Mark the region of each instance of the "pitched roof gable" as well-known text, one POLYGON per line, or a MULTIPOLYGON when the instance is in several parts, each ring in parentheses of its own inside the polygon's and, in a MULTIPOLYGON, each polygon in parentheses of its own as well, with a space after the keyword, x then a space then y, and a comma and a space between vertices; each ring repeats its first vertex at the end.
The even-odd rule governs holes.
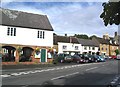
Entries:
POLYGON ((97 39, 100 44, 109 44, 109 40, 107 39, 105 39, 97 37, 96 39, 97 39))
POLYGON ((70 43, 74 43, 79 44, 78 40, 76 39, 78 38, 66 36, 62 36, 54 35, 54 40, 53 38, 54 42, 54 45, 57 45, 59 43, 57 42, 70 43))
POLYGON ((2 13, 2 23, 0 23, 1 25, 10 26, 18 27, 29 28, 33 29, 48 30, 53 31, 53 29, 49 21, 47 16, 46 15, 42 15, 30 13, 19 11, 12 10, 0 8, 0 12, 2 13))
POLYGON ((83 45, 84 46, 93 46, 98 47, 98 46, 95 42, 95 41, 87 39, 78 39, 79 43, 83 45))

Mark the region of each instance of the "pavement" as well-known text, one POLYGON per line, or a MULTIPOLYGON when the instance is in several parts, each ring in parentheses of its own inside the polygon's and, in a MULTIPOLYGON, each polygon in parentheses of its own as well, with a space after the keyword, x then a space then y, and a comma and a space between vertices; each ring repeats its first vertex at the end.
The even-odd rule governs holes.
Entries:
POLYGON ((112 60, 114 61, 109 61, 105 62, 95 63, 79 64, 75 64, 71 63, 67 64, 58 64, 58 66, 52 65, 54 66, 48 67, 36 67, 32 68, 32 67, 29 68, 25 66, 27 68, 18 68, 18 69, 14 68, 10 69, 4 68, 3 71, 2 76, 1 74, 2 79, 2 83, 3 87, 6 86, 14 85, 15 87, 19 86, 22 87, 37 86, 52 85, 71 85, 76 86, 74 85, 83 86, 81 85, 90 86, 94 86, 96 87, 101 85, 105 87, 109 84, 115 85, 113 83, 119 82, 120 75, 119 72, 119 60, 112 60), (24 69, 23 71, 19 70, 20 69, 24 69))

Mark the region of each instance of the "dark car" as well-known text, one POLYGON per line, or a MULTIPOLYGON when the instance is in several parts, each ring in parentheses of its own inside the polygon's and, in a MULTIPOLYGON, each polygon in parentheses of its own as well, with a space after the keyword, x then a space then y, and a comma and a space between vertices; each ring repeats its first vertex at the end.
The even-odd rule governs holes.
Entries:
POLYGON ((58 55, 58 62, 62 63, 65 62, 71 62, 72 61, 72 57, 68 54, 61 53, 59 54, 58 55))
POLYGON ((72 56, 73 58, 73 62, 78 63, 85 63, 85 60, 80 57, 81 56, 76 55, 72 56))
POLYGON ((97 62, 105 62, 106 61, 105 58, 101 57, 103 56, 98 56, 97 54, 96 59, 97 57, 97 62))
POLYGON ((63 61, 64 62, 69 62, 69 63, 73 61, 73 57, 70 55, 67 56, 66 55, 63 61))
POLYGON ((96 59, 95 55, 88 55, 89 61, 90 62, 97 62, 97 57, 96 59))
POLYGON ((84 58, 84 60, 87 64, 89 62, 89 58, 87 54, 78 54, 78 56, 80 56, 83 60, 84 58))

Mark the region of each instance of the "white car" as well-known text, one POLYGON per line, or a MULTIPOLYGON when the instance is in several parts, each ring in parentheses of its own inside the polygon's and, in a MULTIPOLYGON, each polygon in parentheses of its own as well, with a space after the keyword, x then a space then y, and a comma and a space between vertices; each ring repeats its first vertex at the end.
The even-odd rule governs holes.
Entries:
POLYGON ((120 54, 118 54, 117 57, 118 60, 120 60, 120 54))

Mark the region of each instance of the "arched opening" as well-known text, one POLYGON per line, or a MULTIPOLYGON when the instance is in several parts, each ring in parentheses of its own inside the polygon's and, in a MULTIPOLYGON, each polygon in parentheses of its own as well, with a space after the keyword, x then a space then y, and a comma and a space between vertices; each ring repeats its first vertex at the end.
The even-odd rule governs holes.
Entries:
POLYGON ((31 56, 33 51, 34 51, 32 48, 28 47, 23 47, 22 50, 22 55, 21 53, 19 62, 27 62, 27 61, 31 62, 32 60, 31 56))
POLYGON ((2 46, 2 52, 3 50, 2 55, 2 61, 5 62, 14 62, 15 60, 15 50, 17 49, 11 46, 2 46))

